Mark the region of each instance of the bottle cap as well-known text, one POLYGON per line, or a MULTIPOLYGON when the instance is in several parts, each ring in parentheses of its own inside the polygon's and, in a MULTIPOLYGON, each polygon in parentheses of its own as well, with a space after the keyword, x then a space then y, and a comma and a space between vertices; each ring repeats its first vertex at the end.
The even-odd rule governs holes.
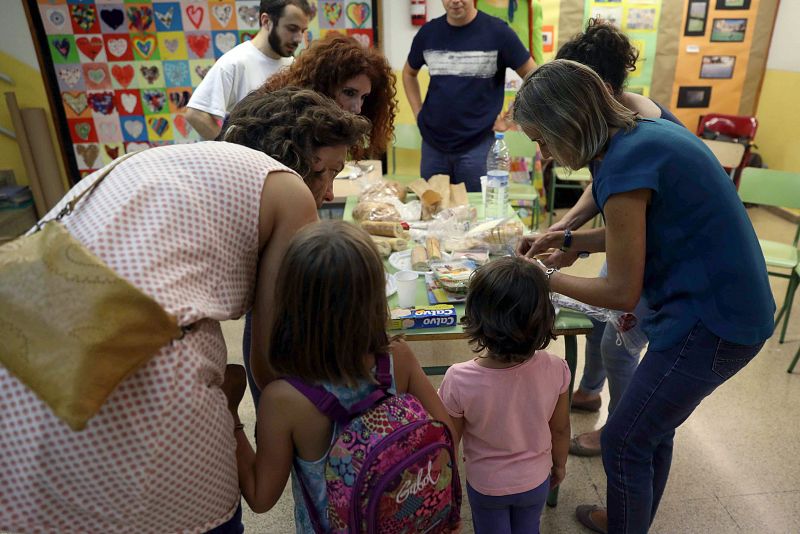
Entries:
POLYGON ((494 134, 495 139, 503 139, 504 137, 504 133, 502 132, 495 132, 495 136, 494 134))

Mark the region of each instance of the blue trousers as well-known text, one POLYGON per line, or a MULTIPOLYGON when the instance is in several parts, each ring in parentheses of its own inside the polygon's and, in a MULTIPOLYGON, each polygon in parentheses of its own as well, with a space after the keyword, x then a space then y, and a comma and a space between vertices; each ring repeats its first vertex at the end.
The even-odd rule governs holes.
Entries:
POLYGON ((683 341, 670 349, 660 351, 648 350, 603 431, 601 438, 602 459, 607 477, 608 534, 646 534, 655 515, 668 478, 671 462, 675 429, 687 419, 704 398, 745 366, 761 349, 763 342, 750 346, 738 345, 721 339, 698 322, 683 341))
POLYGON ((241 500, 236 511, 230 519, 224 523, 207 532, 206 534, 243 534, 245 529, 242 520, 242 511, 241 500))
MULTIPOLYGON (((601 394, 606 378, 608 379, 610 400, 608 407, 608 414, 612 413, 633 376, 639 361, 639 354, 631 354, 622 343, 616 329, 613 325, 590 318, 594 327, 591 333, 586 335, 585 362, 583 372, 579 387, 583 392, 594 395, 601 394)), ((651 313, 643 296, 634 311, 640 322, 646 314, 651 313)), ((607 277, 607 264, 603 264, 599 277, 607 277)))
POLYGON ((427 143, 423 140, 421 150, 421 158, 420 175, 427 180, 435 174, 444 174, 449 175, 451 184, 464 183, 468 192, 481 192, 480 177, 486 174, 486 161, 489 149, 494 141, 493 134, 489 133, 483 141, 476 146, 468 150, 460 152, 441 152, 427 143))
POLYGON ((475 534, 538 534, 541 513, 547 498, 549 490, 549 477, 539 486, 526 492, 502 496, 489 496, 479 493, 467 483, 467 492, 472 514, 474 530, 475 534))

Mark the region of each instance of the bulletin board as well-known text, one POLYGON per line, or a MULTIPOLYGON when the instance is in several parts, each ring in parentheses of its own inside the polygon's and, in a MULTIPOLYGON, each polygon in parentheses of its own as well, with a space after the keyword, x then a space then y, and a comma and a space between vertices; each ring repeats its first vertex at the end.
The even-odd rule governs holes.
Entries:
MULTIPOLYGON (((259 0, 124 0, 25 0, 37 42, 41 65, 64 150, 70 181, 74 182, 125 153, 159 145, 197 141, 199 137, 184 118, 185 108, 193 91, 217 59, 238 44, 253 37, 259 30, 259 0)), ((307 36, 308 43, 332 30, 352 35, 368 46, 374 46, 377 40, 376 13, 377 0, 311 0, 313 14, 307 36)))

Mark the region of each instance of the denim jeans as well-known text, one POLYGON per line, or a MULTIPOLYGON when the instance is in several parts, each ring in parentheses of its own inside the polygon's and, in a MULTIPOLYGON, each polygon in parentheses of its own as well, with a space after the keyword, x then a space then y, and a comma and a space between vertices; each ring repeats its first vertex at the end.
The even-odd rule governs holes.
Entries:
POLYGON ((654 517, 667 482, 671 461, 675 429, 685 421, 704 398, 745 366, 761 349, 763 342, 752 346, 745 346, 727 342, 711 332, 699 321, 682 342, 668 350, 658 351, 648 350, 603 431, 601 438, 602 458, 607 477, 608 534, 635 534, 646 533, 654 517))
POLYGON ((480 177, 486 174, 486 161, 489 149, 494 141, 493 135, 487 135, 486 139, 482 141, 476 146, 466 151, 450 153, 440 151, 430 145, 423 140, 421 150, 421 160, 420 173, 423 178, 427 179, 436 174, 444 174, 449 175, 451 184, 464 183, 468 192, 481 192, 480 177))
POLYGON ((242 346, 244 367, 245 367, 248 384, 253 400, 255 409, 258 409, 260 394, 261 393, 255 382, 250 365, 250 355, 252 328, 252 312, 248 312, 245 317, 245 325, 243 333, 242 346))
MULTIPOLYGON (((586 336, 585 361, 582 377, 579 386, 580 390, 591 395, 598 395, 602 390, 605 381, 608 377, 610 400, 608 407, 608 414, 612 413, 633 376, 639 361, 639 354, 631 354, 622 343, 613 325, 590 318, 594 327, 591 333, 586 336)), ((644 315, 650 313, 646 300, 642 296, 634 311, 640 323, 644 315)), ((607 277, 607 264, 605 262, 598 276, 607 277)))
POLYGON ((534 489, 522 493, 500 496, 486 496, 473 489, 467 482, 467 492, 472 514, 474 530, 476 534, 538 534, 541 514, 549 491, 549 478, 534 489))

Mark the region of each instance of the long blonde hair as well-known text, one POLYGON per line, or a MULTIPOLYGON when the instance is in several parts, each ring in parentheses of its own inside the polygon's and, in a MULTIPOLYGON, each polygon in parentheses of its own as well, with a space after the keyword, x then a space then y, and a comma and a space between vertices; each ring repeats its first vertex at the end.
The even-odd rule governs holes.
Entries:
POLYGON ((574 170, 584 167, 603 150, 609 138, 609 133, 612 128, 632 129, 636 123, 636 115, 615 100, 601 79, 592 69, 574 61, 561 59, 544 64, 526 78, 519 92, 513 108, 514 120, 524 128, 529 125, 539 131, 542 139, 558 163, 574 170))

